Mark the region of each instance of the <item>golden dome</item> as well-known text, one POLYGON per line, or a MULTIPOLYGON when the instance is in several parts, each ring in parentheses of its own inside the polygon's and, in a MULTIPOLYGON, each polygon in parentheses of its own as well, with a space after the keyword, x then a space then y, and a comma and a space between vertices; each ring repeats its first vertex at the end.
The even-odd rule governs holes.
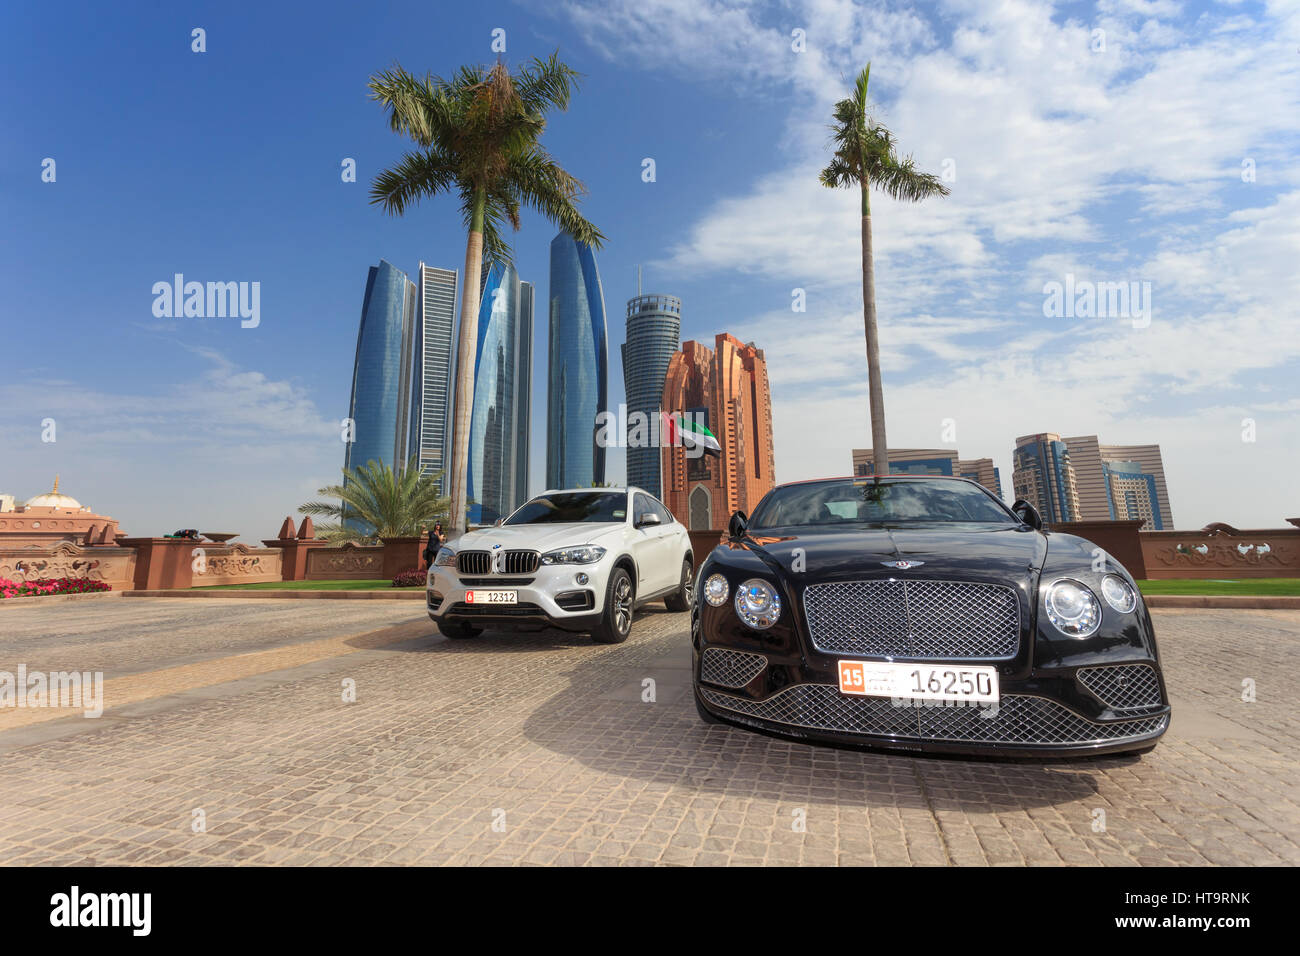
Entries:
POLYGON ((82 506, 77 500, 58 492, 59 476, 56 475, 52 491, 34 497, 25 502, 25 507, 30 508, 34 507, 53 508, 63 510, 82 510, 82 506))

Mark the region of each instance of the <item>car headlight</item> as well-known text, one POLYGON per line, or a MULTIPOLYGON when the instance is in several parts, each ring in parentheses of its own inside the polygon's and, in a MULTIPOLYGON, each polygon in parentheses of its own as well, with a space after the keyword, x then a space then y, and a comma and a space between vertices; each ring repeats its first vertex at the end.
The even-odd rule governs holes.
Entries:
POLYGON ((712 574, 704 583, 703 594, 706 601, 712 606, 717 607, 722 605, 727 599, 729 592, 729 585, 726 578, 720 574, 712 574))
POLYGON ((580 564, 591 564, 600 560, 606 554, 606 549, 600 546, 588 545, 583 545, 559 549, 543 554, 540 561, 545 565, 580 564))
POLYGON ((437 554, 434 564, 440 567, 450 567, 455 565, 456 559, 456 555, 454 551, 446 547, 441 547, 437 554))
POLYGON ((737 614, 745 624, 756 629, 768 629, 779 619, 781 608, 780 599, 775 590, 767 581, 760 579, 749 579, 738 587, 734 602, 737 614))
POLYGON ((1047 615, 1052 624, 1061 632, 1072 637, 1088 637, 1099 628, 1101 612, 1100 604, 1093 592, 1083 585, 1073 580, 1059 580, 1050 585, 1046 592, 1044 604, 1047 615))
POLYGON ((1101 587, 1101 592, 1107 603, 1114 609, 1122 613, 1131 613, 1137 606, 1137 596, 1135 590, 1128 583, 1118 576, 1113 574, 1109 574, 1102 578, 1101 587))

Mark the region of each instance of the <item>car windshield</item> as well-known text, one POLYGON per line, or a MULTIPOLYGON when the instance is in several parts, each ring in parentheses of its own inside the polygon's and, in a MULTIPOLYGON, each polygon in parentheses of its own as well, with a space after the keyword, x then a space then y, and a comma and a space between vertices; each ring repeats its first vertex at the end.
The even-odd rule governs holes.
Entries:
POLYGON ((527 502, 502 523, 509 525, 586 522, 590 523, 611 522, 622 522, 626 519, 627 492, 607 492, 593 491, 557 493, 538 497, 527 502))
POLYGON ((1015 519, 984 490, 967 482, 951 480, 877 480, 870 478, 833 480, 790 485, 773 489, 758 505, 748 523, 749 529, 813 526, 830 526, 855 523, 881 524, 939 522, 1015 523, 1015 519))

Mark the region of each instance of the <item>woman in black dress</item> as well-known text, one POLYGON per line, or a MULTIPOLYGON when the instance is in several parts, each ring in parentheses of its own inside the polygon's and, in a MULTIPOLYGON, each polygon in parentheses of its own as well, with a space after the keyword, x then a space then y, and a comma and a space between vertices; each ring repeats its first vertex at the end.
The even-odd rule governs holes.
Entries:
POLYGON ((443 543, 444 539, 443 527, 438 521, 429 532, 428 542, 424 551, 423 555, 426 567, 431 567, 435 558, 443 543))

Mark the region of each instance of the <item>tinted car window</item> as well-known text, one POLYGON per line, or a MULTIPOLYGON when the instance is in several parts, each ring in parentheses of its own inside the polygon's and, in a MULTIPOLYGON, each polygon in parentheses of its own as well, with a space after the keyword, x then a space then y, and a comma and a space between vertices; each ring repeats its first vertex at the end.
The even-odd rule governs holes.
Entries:
POLYGON ((650 500, 652 509, 658 514, 663 524, 671 524, 675 522, 675 518, 662 502, 652 497, 650 500))
POLYGON ((1013 523, 1015 519, 982 489, 969 483, 950 480, 878 481, 869 478, 815 482, 774 489, 759 505, 749 522, 750 527, 830 526, 859 523, 957 522, 1013 523))
POLYGON ((654 512, 650 497, 643 493, 637 493, 634 497, 634 522, 639 523, 644 515, 654 512))
POLYGON ((626 519, 627 495, 622 492, 602 492, 592 491, 546 495, 530 500, 502 523, 509 525, 584 522, 622 522, 626 519))

